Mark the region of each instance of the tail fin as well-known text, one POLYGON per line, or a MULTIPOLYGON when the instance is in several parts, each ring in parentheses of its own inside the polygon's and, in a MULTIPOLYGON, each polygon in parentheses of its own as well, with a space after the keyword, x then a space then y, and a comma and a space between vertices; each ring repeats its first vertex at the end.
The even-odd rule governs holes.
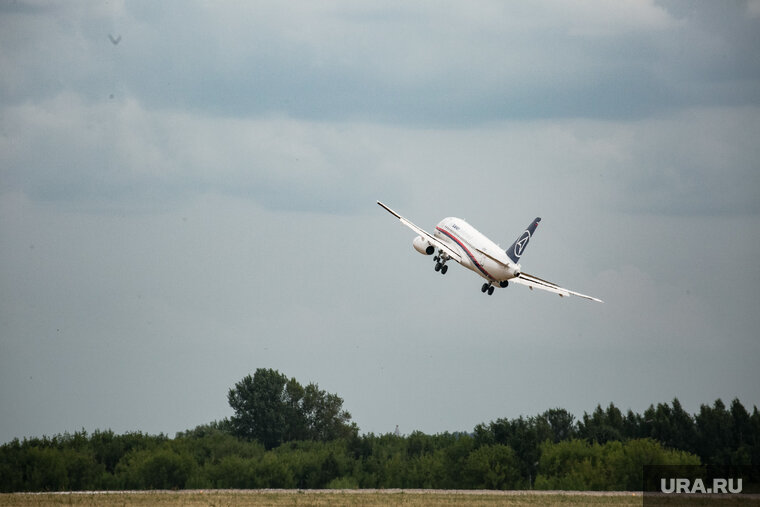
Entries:
POLYGON ((506 251, 507 254, 513 262, 518 263, 531 237, 535 231, 538 224, 542 219, 538 217, 533 220, 533 221, 513 244, 506 251))

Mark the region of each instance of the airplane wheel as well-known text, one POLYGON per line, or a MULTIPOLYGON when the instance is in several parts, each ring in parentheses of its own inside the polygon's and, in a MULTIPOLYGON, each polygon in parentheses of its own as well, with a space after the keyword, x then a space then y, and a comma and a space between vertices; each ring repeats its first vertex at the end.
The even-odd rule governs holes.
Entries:
POLYGON ((447 270, 448 270, 448 266, 447 265, 443 265, 440 270, 441 274, 446 274, 447 270))
POLYGON ((442 265, 440 263, 436 263, 435 268, 434 268, 436 272, 440 271, 442 269, 442 265))
POLYGON ((491 285, 488 289, 488 294, 489 296, 493 294, 494 290, 494 287, 492 286, 491 285))
POLYGON ((481 288, 481 292, 485 293, 488 290, 489 286, 486 282, 481 288))

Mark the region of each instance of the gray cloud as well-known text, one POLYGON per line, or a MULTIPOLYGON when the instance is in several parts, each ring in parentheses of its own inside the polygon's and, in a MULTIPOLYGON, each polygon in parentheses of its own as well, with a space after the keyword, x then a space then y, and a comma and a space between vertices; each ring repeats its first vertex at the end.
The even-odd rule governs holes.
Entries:
POLYGON ((472 4, 300 2, 227 5, 139 2, 99 4, 30 2, 0 7, 0 283, 0 344, 0 404, 0 441, 28 434, 99 428, 173 432, 226 416, 225 389, 257 367, 272 367, 342 395, 363 431, 468 430, 479 422, 562 406, 578 414, 610 401, 635 410, 678 396, 691 411, 719 396, 759 404, 756 384, 758 273, 753 256, 758 249, 758 20, 757 3, 541 2, 519 5, 485 1, 472 4), (537 214, 545 218, 523 262, 527 271, 608 301, 596 306, 512 287, 484 301, 476 278, 459 268, 441 278, 411 247, 411 234, 373 203, 380 198, 427 229, 446 215, 460 216, 505 245, 537 214))
POLYGON ((696 2, 691 9, 668 9, 642 2, 606 6, 603 2, 571 9, 545 1, 530 9, 483 2, 478 9, 455 4, 443 9, 395 4, 382 7, 295 3, 284 9, 278 4, 263 3, 231 9, 167 3, 156 6, 137 3, 91 13, 72 5, 56 18, 5 15, 5 45, 16 48, 5 67, 19 71, 7 75, 2 91, 11 100, 34 93, 50 96, 63 89, 101 100, 114 93, 132 95, 150 108, 179 108, 232 116, 279 114, 308 119, 361 120, 437 125, 462 125, 509 118, 562 117, 630 118, 685 106, 757 104, 759 67, 756 33, 760 19, 749 15, 745 4, 728 4, 720 9, 722 16, 708 16, 709 4, 696 2), (110 45, 107 35, 115 30, 124 36, 119 46, 110 45), (50 66, 51 50, 61 53, 50 66))
MULTIPOLYGON (((8 133, 0 140, 4 190, 22 192, 45 201, 115 209, 141 207, 165 209, 202 193, 213 192, 253 199, 273 209, 354 212, 381 195, 409 195, 409 190, 426 184, 439 199, 455 194, 479 195, 484 182, 509 194, 525 177, 596 195, 588 204, 626 212, 682 214, 757 213, 758 193, 756 162, 760 156, 753 134, 759 129, 757 109, 720 108, 688 110, 676 115, 634 121, 549 120, 529 122, 504 122, 479 128, 464 128, 439 131, 367 123, 298 121, 283 117, 249 118, 205 117, 191 111, 150 110, 134 100, 89 103, 74 95, 64 94, 49 101, 6 108, 3 123, 8 133), (459 174, 469 173, 453 190, 449 182, 459 174)), ((527 206, 532 199, 544 200, 540 191, 525 199, 515 195, 527 206)), ((562 201, 574 202, 573 195, 567 193, 562 201)))

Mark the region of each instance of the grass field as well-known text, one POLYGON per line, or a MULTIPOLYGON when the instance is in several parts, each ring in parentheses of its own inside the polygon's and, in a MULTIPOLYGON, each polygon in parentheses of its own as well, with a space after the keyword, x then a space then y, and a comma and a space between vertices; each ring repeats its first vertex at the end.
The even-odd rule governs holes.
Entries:
MULTIPOLYGON (((320 490, 316 491, 288 490, 216 490, 196 491, 151 491, 0 494, 0 505, 19 506, 61 505, 90 506, 156 505, 161 506, 213 506, 217 507, 247 505, 262 506, 441 506, 486 506, 493 505, 517 507, 532 506, 643 506, 643 498, 641 492, 593 492, 457 491, 421 490, 320 490)), ((760 505, 760 498, 723 499, 709 498, 702 495, 695 498, 667 498, 662 505, 760 505)))
POLYGON ((395 490, 329 491, 284 491, 264 490, 246 491, 224 490, 204 491, 93 492, 75 493, 49 493, 33 494, 21 493, 0 495, 0 505, 36 506, 46 505, 113 506, 119 505, 202 506, 222 506, 245 505, 268 506, 336 506, 347 505, 372 506, 480 506, 494 505, 519 507, 526 506, 579 506, 583 505, 602 506, 642 506, 642 497, 640 493, 557 493, 471 491, 395 490))

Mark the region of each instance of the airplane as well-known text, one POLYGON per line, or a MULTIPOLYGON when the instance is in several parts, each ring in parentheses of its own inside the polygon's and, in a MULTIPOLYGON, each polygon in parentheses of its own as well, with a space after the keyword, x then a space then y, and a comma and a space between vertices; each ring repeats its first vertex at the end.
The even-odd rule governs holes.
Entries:
POLYGON ((435 271, 446 274, 448 267, 447 262, 452 259, 468 269, 476 273, 487 281, 481 286, 481 292, 493 295, 495 287, 506 288, 511 282, 527 286, 532 290, 536 288, 557 294, 561 297, 575 296, 602 303, 600 299, 573 291, 521 271, 520 259, 524 252, 541 219, 540 217, 535 218, 512 245, 505 251, 463 219, 452 217, 445 218, 438 223, 434 234, 428 233, 378 200, 379 205, 398 219, 417 234, 412 243, 415 250, 424 255, 436 255, 432 258, 435 262, 435 271))

